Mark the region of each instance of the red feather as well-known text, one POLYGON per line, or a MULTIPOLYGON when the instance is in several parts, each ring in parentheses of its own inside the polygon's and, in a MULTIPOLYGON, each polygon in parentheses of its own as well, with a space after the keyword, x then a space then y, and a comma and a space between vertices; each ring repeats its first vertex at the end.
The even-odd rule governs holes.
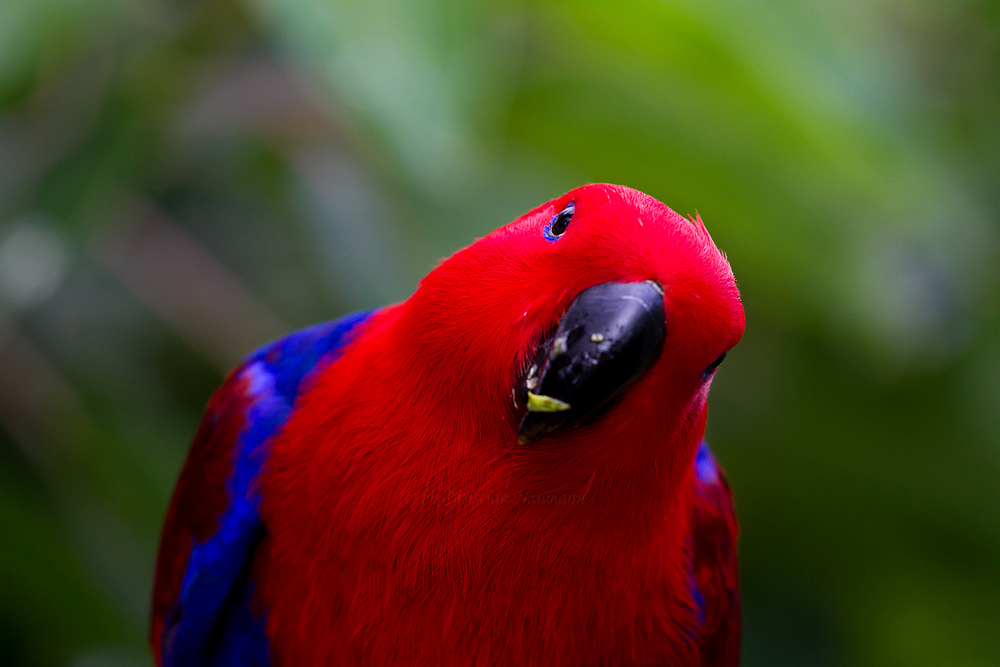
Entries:
POLYGON ((265 535, 251 569, 275 662, 280 665, 383 664, 469 665, 733 665, 737 659, 738 627, 735 570, 735 525, 727 486, 699 490, 691 473, 703 431, 708 384, 700 372, 741 338, 745 318, 729 265, 705 232, 646 195, 614 185, 584 186, 537 209, 453 256, 430 273, 410 300, 374 315, 363 333, 299 395, 289 421, 272 442, 260 483, 265 535), (664 286, 668 334, 661 360, 597 421, 551 434, 531 447, 516 446, 520 410, 511 401, 511 390, 537 344, 580 291, 600 282, 651 280, 664 286), (577 204, 572 224, 557 244, 543 239, 542 227, 571 200, 577 204), (702 621, 691 574, 708 608, 702 621))
POLYGON ((177 599, 193 546, 208 539, 218 529, 218 520, 230 502, 226 483, 232 472, 235 443, 245 421, 244 408, 248 400, 240 367, 230 373, 222 387, 213 395, 193 443, 177 484, 165 521, 157 564, 152 610, 151 645, 159 665, 165 616, 177 599))
POLYGON ((741 623, 736 544, 739 531, 732 500, 732 493, 721 469, 704 445, 694 469, 695 483, 692 506, 692 526, 691 533, 693 552, 692 567, 697 588, 702 596, 705 611, 702 626, 702 666, 707 667, 725 667, 738 664, 741 623))

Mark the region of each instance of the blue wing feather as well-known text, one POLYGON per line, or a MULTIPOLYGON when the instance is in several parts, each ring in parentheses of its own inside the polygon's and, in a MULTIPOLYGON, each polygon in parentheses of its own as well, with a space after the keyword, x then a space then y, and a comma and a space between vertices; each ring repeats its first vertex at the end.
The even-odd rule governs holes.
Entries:
MULTIPOLYGON (((177 597, 165 590, 169 577, 160 572, 176 561, 177 555, 162 552, 169 548, 166 536, 184 530, 184 526, 171 525, 186 521, 183 512, 174 512, 174 506, 197 504, 197 499, 181 498, 184 488, 179 484, 164 531, 154 602, 154 651, 163 667, 198 665, 268 665, 267 647, 262 619, 251 613, 248 571, 252 553, 264 530, 258 512, 260 497, 253 484, 266 457, 268 439, 286 422, 305 378, 337 357, 349 331, 370 316, 371 310, 301 330, 251 353, 235 371, 221 391, 242 391, 238 399, 225 405, 243 412, 237 416, 241 425, 233 443, 211 450, 229 452, 231 471, 226 481, 228 504, 216 521, 218 529, 206 539, 191 545, 177 597), (162 622, 162 639, 157 643, 156 626, 162 622)), ((212 427, 221 418, 210 410, 205 419, 209 430, 203 440, 214 445, 212 427)), ((198 475, 186 466, 183 475, 198 475)), ((220 437, 233 437, 223 428, 220 437)))

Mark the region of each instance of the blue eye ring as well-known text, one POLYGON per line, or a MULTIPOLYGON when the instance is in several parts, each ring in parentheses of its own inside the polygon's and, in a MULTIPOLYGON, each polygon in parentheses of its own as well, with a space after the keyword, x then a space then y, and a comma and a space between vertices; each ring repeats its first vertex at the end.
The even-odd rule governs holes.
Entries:
POLYGON ((550 221, 545 227, 543 231, 543 235, 545 239, 551 242, 557 241, 565 232, 572 218, 575 211, 575 202, 569 202, 564 209, 552 217, 550 221))

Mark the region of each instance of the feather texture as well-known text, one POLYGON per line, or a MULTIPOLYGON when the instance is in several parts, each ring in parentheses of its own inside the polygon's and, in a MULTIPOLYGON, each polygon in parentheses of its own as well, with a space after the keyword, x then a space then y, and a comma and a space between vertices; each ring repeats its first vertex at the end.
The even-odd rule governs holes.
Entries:
POLYGON ((736 567, 736 522, 728 485, 703 442, 710 377, 702 371, 741 338, 745 318, 729 265, 706 232, 650 197, 619 186, 591 185, 547 203, 442 262, 406 302, 323 328, 340 334, 287 339, 250 356, 214 398, 181 477, 164 533, 154 607, 153 644, 161 665, 243 664, 320 665, 734 665, 738 662, 739 614, 736 567), (599 415, 549 435, 529 447, 517 446, 517 427, 525 409, 510 394, 541 341, 580 291, 602 282, 655 280, 663 289, 668 331, 660 360, 599 415), (545 237, 545 226, 572 202, 573 217, 556 241, 545 237))
POLYGON ((169 666, 215 664, 267 665, 267 650, 259 615, 250 612, 247 573, 253 550, 263 533, 258 511, 260 500, 256 480, 269 438, 285 422, 304 379, 334 359, 347 334, 368 316, 367 311, 298 332, 253 353, 228 376, 224 384, 212 398, 181 474, 163 529, 153 600, 151 641, 158 664, 169 666))

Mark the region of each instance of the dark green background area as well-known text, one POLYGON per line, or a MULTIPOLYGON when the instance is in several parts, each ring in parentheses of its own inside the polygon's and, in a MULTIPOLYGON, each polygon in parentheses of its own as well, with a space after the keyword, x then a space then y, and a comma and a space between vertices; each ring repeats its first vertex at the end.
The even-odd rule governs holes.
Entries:
POLYGON ((158 530, 173 484, 207 398, 226 369, 255 346, 294 328, 404 298, 436 261, 538 204, 584 182, 617 182, 644 190, 683 214, 699 213, 733 265, 747 309, 747 334, 719 371, 710 402, 709 439, 733 482, 741 525, 746 665, 986 666, 1000 664, 1000 56, 1000 7, 995 2, 724 0, 585 2, 210 0, 202 2, 9 0, 0 18, 0 665, 149 665, 144 637, 158 530))

